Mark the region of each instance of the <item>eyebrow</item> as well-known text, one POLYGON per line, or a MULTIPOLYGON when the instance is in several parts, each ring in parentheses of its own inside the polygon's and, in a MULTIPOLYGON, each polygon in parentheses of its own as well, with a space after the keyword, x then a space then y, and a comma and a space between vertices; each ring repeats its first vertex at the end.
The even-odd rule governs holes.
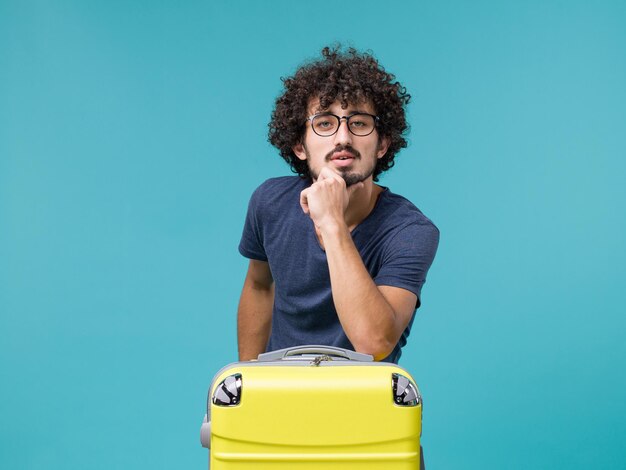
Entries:
MULTIPOLYGON (((351 111, 346 110, 344 111, 348 111, 346 115, 346 116, 356 114, 370 114, 369 112, 359 109, 355 109, 351 111)), ((313 113, 313 115, 328 114, 330 114, 335 115, 335 114, 327 110, 318 110, 313 113)))

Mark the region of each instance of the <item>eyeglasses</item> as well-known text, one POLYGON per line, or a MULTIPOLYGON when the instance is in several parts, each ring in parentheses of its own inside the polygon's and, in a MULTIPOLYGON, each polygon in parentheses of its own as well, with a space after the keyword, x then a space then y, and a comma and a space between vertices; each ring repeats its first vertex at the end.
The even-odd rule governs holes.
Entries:
POLYGON ((320 113, 307 118, 307 121, 310 121, 312 130, 319 136, 328 137, 333 135, 338 132, 342 120, 345 118, 348 130, 354 135, 359 136, 367 136, 373 132, 379 120, 377 116, 366 113, 356 113, 346 116, 340 117, 331 113, 320 113))

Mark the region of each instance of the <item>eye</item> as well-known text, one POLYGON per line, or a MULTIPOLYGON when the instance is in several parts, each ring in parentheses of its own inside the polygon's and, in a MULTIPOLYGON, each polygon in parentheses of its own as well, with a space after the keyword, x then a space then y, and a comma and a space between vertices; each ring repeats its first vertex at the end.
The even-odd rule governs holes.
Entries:
POLYGON ((366 114, 354 114, 350 119, 350 127, 355 130, 366 130, 370 128, 374 125, 373 119, 370 115, 366 114))
POLYGON ((332 126, 332 122, 330 120, 326 119, 319 119, 317 120, 316 121, 316 127, 324 129, 328 128, 332 126))
POLYGON ((337 125, 337 120, 334 116, 330 115, 318 115, 313 120, 313 125, 316 130, 320 132, 332 132, 336 129, 337 125))

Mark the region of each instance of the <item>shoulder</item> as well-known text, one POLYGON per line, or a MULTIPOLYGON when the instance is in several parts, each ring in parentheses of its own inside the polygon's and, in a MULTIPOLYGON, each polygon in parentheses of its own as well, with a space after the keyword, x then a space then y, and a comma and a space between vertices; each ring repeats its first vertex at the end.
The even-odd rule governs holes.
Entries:
POLYGON ((439 230, 432 220, 430 219, 410 201, 401 195, 395 194, 387 188, 381 193, 379 203, 381 211, 379 211, 387 220, 386 222, 398 228, 399 231, 419 234, 423 237, 438 241, 439 237, 439 230))
POLYGON ((310 184, 307 180, 297 176, 288 176, 282 177, 271 178, 262 183, 253 193, 250 199, 249 206, 249 213, 254 215, 258 220, 278 220, 283 219, 293 212, 299 213, 301 210, 299 204, 300 192, 310 184))
POLYGON ((309 184, 307 180, 298 176, 286 176, 280 177, 271 178, 262 183, 253 193, 250 201, 260 205, 271 204, 280 201, 285 200, 285 196, 288 196, 292 194, 299 194, 309 184))

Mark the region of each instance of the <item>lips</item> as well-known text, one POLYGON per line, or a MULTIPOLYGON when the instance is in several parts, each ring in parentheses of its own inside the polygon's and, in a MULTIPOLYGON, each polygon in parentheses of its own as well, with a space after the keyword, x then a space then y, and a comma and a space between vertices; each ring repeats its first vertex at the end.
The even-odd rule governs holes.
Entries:
POLYGON ((353 153, 346 151, 335 152, 331 157, 332 162, 333 161, 338 160, 343 160, 350 159, 352 160, 356 158, 356 157, 353 153))
POLYGON ((354 161, 360 158, 360 153, 356 150, 349 146, 337 146, 334 150, 326 155, 326 161, 332 163, 336 167, 347 167, 351 165, 354 161))
POLYGON ((351 165, 357 157, 353 153, 344 151, 334 153, 331 157, 331 161, 334 166, 339 167, 346 167, 351 165))

